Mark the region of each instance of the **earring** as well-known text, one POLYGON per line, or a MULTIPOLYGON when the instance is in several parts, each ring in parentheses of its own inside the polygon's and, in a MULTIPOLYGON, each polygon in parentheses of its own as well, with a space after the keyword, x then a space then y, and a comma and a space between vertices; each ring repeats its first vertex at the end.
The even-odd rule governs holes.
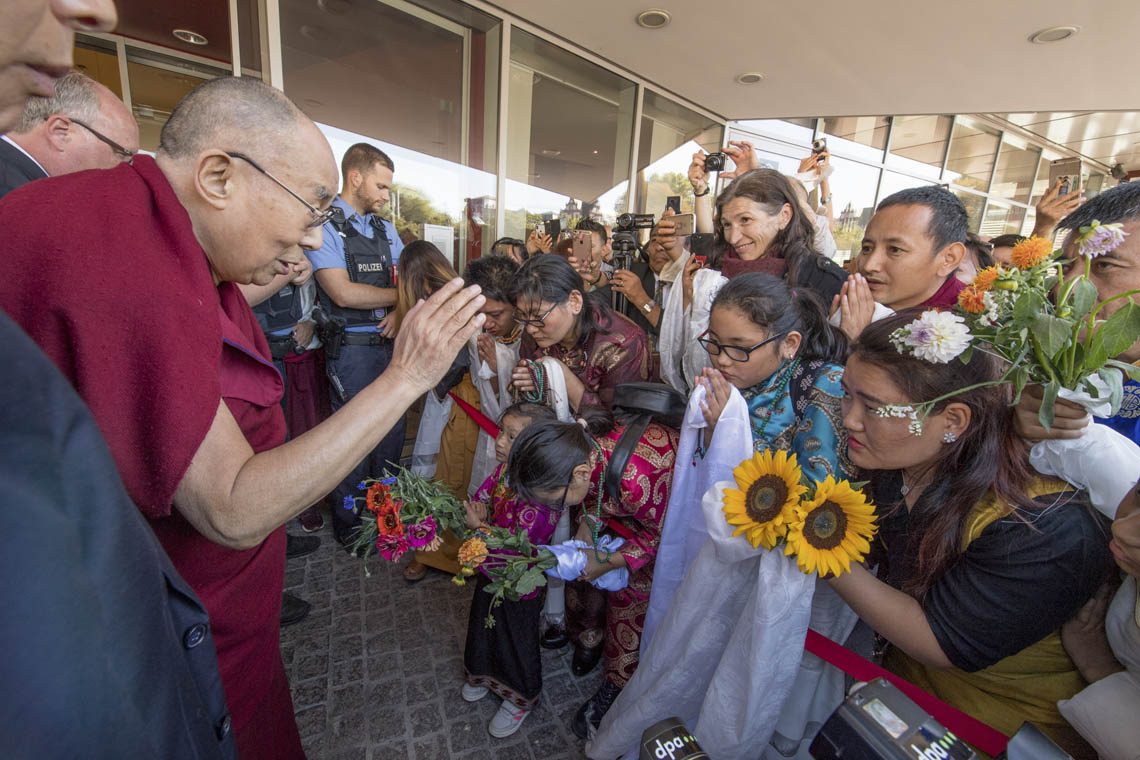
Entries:
POLYGON ((958 440, 958 435, 952 432, 947 431, 943 436, 943 442, 947 444, 952 444, 958 440))

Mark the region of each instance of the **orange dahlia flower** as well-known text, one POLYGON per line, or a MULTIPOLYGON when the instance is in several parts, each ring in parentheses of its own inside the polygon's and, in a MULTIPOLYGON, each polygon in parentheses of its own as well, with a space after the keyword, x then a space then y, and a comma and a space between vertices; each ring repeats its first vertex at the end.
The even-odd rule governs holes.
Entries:
POLYGON ((1030 268, 1039 264, 1046 260, 1052 254, 1052 245, 1050 241, 1044 238, 1033 236, 1015 245, 1011 253, 1011 259, 1014 266, 1023 269, 1030 268))
POLYGON ((980 291, 976 286, 971 285, 962 290, 959 294, 958 299, 958 305, 966 312, 970 314, 980 314, 986 311, 986 307, 984 299, 985 295, 984 291, 980 291))

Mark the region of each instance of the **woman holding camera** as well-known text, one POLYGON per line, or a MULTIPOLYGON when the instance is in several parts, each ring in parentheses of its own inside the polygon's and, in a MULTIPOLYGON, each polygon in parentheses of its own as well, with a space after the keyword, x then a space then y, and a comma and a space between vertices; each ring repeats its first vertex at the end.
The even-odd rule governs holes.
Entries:
POLYGON ((1002 377, 997 359, 977 349, 963 362, 959 353, 939 349, 938 361, 923 359, 895 347, 894 331, 910 326, 910 336, 920 335, 911 315, 897 315, 871 324, 862 333, 845 368, 843 409, 850 460, 867 474, 880 525, 867 566, 878 565, 877 577, 863 565, 830 580, 832 587, 890 647, 883 662, 886 668, 1010 736, 1030 721, 1076 757, 1096 757, 1058 712, 1057 701, 1073 697, 1085 684, 1062 644, 1061 628, 1096 592, 1111 567, 1107 530, 1084 496, 1064 482, 1040 477, 1029 468, 1028 444, 1015 433, 1005 385, 977 386, 1002 377), (916 414, 916 405, 944 397, 923 419, 916 414))
POLYGON ((705 267, 696 257, 690 260, 682 280, 683 299, 669 299, 661 326, 661 373, 666 382, 683 391, 691 389, 697 377, 708 364, 707 356, 694 339, 707 330, 710 306, 720 288, 734 276, 748 272, 763 272, 784 279, 788 286, 813 290, 826 304, 839 293, 847 274, 839 267, 813 250, 814 226, 804 212, 788 179, 773 169, 754 169, 737 176, 717 199, 715 219, 717 244, 705 267))
POLYGON ((520 351, 520 363, 513 373, 512 384, 516 390, 526 392, 542 391, 533 361, 547 357, 557 358, 562 367, 571 408, 576 410, 584 406, 612 407, 614 388, 621 383, 651 380, 649 343, 645 332, 594 294, 587 295, 581 275, 561 256, 539 255, 528 260, 519 270, 512 293, 517 321, 526 331, 520 351))

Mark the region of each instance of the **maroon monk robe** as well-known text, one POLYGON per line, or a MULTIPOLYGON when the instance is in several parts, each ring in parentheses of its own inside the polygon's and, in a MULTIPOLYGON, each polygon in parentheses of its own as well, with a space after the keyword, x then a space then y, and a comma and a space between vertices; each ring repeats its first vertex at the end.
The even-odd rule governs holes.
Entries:
POLYGON ((223 681, 242 758, 293 758, 302 756, 278 644, 278 615, 283 583, 284 533, 280 529, 253 550, 233 551, 209 542, 172 509, 173 495, 223 399, 256 452, 284 441, 284 422, 279 403, 284 386, 268 359, 268 347, 245 300, 231 283, 216 288, 204 252, 196 241, 187 214, 153 160, 141 156, 113 170, 81 173, 31 184, 0 201, 0 228, 6 231, 8 276, 0 283, 0 305, 26 330, 69 378, 93 412, 108 441, 127 489, 151 524, 180 573, 198 593, 209 612, 223 681), (49 207, 70 211, 63 224, 37 224, 49 207))
POLYGON ((915 308, 946 310, 952 308, 957 304, 958 294, 967 286, 952 273, 932 296, 924 302, 920 304, 915 308))

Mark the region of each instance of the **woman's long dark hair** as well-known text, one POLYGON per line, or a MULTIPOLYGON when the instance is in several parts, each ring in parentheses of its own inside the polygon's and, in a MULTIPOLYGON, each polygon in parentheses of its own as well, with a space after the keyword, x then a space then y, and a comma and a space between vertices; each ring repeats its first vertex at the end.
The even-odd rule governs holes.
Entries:
POLYGON ((791 220, 773 239, 765 253, 767 257, 783 258, 787 263, 787 278, 790 285, 795 286, 805 281, 809 267, 815 265, 813 258, 819 256, 815 251, 815 230, 813 222, 805 214, 788 178, 776 170, 763 168, 749 171, 736 178, 721 192, 716 201, 715 224, 715 246, 710 267, 719 269, 722 258, 731 247, 725 240, 720 218, 723 208, 730 200, 744 198, 761 205, 767 214, 777 215, 784 205, 789 204, 791 211, 791 220))
POLYGON ((444 285, 459 276, 451 263, 435 245, 425 240, 415 240, 403 249, 398 265, 397 302, 395 309, 399 323, 419 299, 426 298, 444 285))
POLYGON ((565 422, 546 420, 531 422, 514 441, 508 459, 506 472, 508 485, 522 498, 529 501, 542 502, 536 492, 556 492, 569 486, 574 468, 587 462, 595 446, 593 439, 608 433, 616 427, 614 417, 604 409, 588 408, 581 411, 580 422, 565 422))
POLYGON ((848 349, 846 335, 828 323, 827 315, 817 294, 805 288, 791 288, 782 280, 772 275, 752 272, 737 276, 724 285, 713 300, 712 308, 734 308, 771 336, 797 331, 802 337, 797 356, 805 360, 819 360, 840 364, 845 362, 848 349))
POLYGON ((564 304, 575 290, 583 296, 583 308, 576 318, 576 327, 579 345, 585 344, 598 326, 600 315, 612 307, 594 293, 587 294, 581 275, 563 257, 553 254, 541 254, 528 259, 521 267, 514 280, 510 297, 516 308, 520 308, 520 301, 536 304, 543 301, 553 304, 564 304))
MULTIPOLYGON (((930 465, 929 483, 909 517, 907 557, 914 558, 914 572, 903 582, 903 590, 920 599, 960 557, 971 511, 991 488, 998 500, 1016 509, 1035 511, 1041 508, 1026 495, 1033 475, 1028 462, 1028 444, 1015 432, 1006 387, 999 385, 964 392, 934 407, 937 414, 950 403, 964 403, 972 410, 969 427, 955 442, 941 446, 940 456, 930 465)), ((894 331, 914 321, 919 312, 915 309, 870 324, 852 347, 852 356, 887 372, 906 398, 918 403, 976 384, 998 379, 1003 372, 999 360, 987 352, 975 350, 967 364, 956 359, 940 365, 900 353, 889 338, 894 331)))

